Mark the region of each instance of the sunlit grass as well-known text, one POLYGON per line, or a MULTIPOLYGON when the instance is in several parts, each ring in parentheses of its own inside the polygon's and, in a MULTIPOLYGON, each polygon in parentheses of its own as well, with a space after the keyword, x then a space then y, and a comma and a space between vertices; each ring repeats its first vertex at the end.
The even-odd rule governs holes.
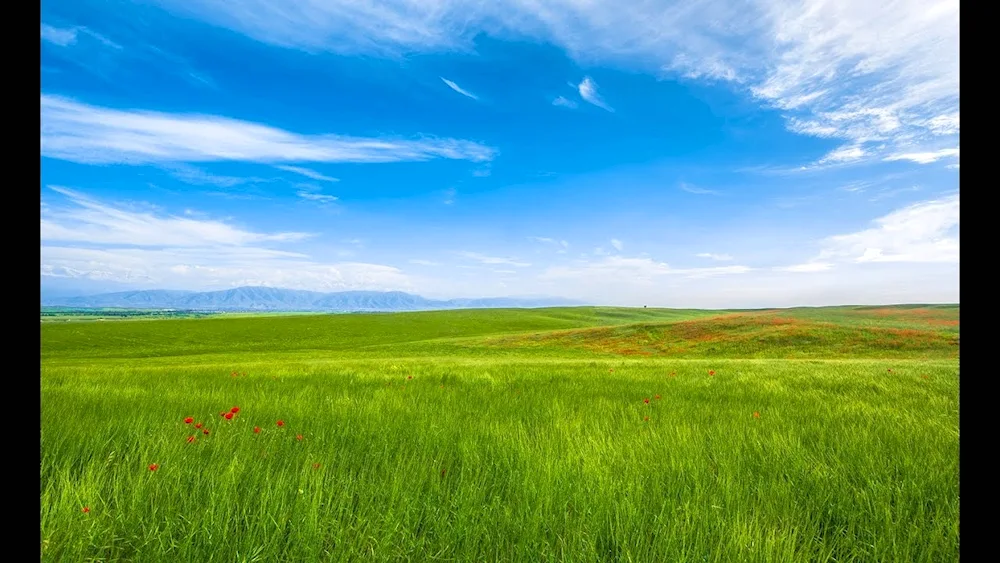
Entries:
MULTIPOLYGON (((510 332, 563 329, 616 322, 598 314, 556 313, 476 317, 472 314, 438 313, 435 319, 319 317, 142 322, 43 326, 41 504, 43 561, 722 561, 957 561, 958 557, 958 368, 955 359, 761 359, 618 357, 557 346, 496 351, 485 340, 510 332), (240 407, 231 421, 219 414, 240 407)), ((627 323, 650 321, 623 315, 627 323)))

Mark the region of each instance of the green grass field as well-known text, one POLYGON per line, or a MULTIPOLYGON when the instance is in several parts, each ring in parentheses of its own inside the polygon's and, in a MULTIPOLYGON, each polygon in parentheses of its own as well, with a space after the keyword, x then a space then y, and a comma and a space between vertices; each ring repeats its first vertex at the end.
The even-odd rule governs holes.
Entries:
POLYGON ((42 325, 41 553, 43 561, 236 562, 383 561, 766 562, 957 561, 959 556, 958 305, 734 311, 697 311, 597 308, 453 311, 403 314, 284 316, 52 323, 42 325), (219 414, 240 408, 230 421, 219 414))

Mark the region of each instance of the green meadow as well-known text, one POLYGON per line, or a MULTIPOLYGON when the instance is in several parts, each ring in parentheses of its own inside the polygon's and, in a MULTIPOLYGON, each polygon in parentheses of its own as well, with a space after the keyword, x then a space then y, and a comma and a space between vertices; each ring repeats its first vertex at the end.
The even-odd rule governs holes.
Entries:
POLYGON ((959 307, 926 305, 738 311, 578 308, 347 315, 217 316, 152 320, 45 322, 41 324, 41 561, 235 562, 387 561, 518 562, 951 562, 959 559, 959 307))

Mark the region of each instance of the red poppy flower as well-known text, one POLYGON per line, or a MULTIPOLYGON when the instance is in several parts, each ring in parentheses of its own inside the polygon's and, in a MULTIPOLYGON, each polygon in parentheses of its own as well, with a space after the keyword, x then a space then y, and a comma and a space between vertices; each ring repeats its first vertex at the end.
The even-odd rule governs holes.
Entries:
POLYGON ((238 413, 240 410, 240 408, 235 406, 229 411, 232 413, 238 413))
POLYGON ((195 436, 190 436, 187 438, 187 442, 190 443, 194 442, 195 440, 195 436))
POLYGON ((190 424, 194 421, 193 417, 191 417, 189 416, 184 419, 185 424, 190 424))
POLYGON ((656 396, 655 394, 655 398, 656 400, 660 400, 661 399, 661 395, 657 394, 656 396))
POLYGON ((260 433, 261 430, 260 427, 254 427, 253 432, 256 433, 260 433))
POLYGON ((153 463, 148 466, 148 469, 151 471, 155 471, 159 468, 158 464, 153 463))
POLYGON ((644 398, 643 402, 646 404, 649 404, 650 402, 650 400, 648 398, 644 398))
POLYGON ((715 375, 715 371, 713 370, 709 370, 709 372, 708 372, 710 376, 714 376, 715 375))
POLYGON ((226 420, 230 420, 234 417, 234 413, 230 412, 224 414, 224 418, 228 419, 226 420))
POLYGON ((673 377, 677 376, 676 375, 676 372, 671 372, 670 376, 673 377))
POLYGON ((203 423, 200 422, 195 425, 195 428, 199 429, 202 428, 203 424, 203 423))
POLYGON ((609 373, 612 372, 614 372, 614 369, 609 369, 609 373))
POLYGON ((219 416, 226 416, 224 415, 229 414, 225 411, 221 411, 219 414, 221 415, 219 416))
POLYGON ((284 421, 282 420, 278 420, 277 422, 277 426, 282 427, 285 425, 284 421))
POLYGON ((209 435, 210 431, 207 428, 203 430, 203 434, 205 435, 209 435))
POLYGON ((84 513, 88 513, 90 512, 90 508, 88 506, 84 506, 82 509, 83 514, 84 513))
POLYGON ((408 376, 407 378, 408 380, 412 380, 412 376, 408 376))
POLYGON ((892 373, 893 370, 891 369, 887 369, 887 370, 888 373, 892 373))
POLYGON ((314 463, 313 466, 314 469, 319 469, 321 465, 320 463, 314 463))
POLYGON ((645 416, 644 419, 644 421, 649 421, 649 416, 645 416))
POLYGON ((753 414, 754 418, 760 418, 760 416, 759 412, 755 411, 753 414))
POLYGON ((296 436, 296 438, 298 441, 302 441, 303 439, 303 435, 300 434, 296 436))

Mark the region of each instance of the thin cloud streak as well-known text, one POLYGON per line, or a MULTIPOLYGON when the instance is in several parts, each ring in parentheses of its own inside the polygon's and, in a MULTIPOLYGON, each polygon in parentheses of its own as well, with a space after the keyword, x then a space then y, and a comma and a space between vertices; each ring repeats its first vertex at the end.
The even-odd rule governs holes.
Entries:
POLYGON ((472 99, 476 100, 480 99, 476 95, 462 88, 452 81, 441 77, 441 80, 450 88, 454 91, 472 99))
POLYGON ((294 161, 375 163, 430 160, 440 158, 483 162, 493 158, 495 150, 470 141, 450 139, 431 139, 405 140, 347 137, 334 135, 314 136, 301 135, 259 124, 215 116, 181 115, 135 110, 119 110, 86 105, 68 99, 42 94, 42 99, 41 156, 88 164, 142 164, 172 162, 244 161, 273 163, 294 161))

